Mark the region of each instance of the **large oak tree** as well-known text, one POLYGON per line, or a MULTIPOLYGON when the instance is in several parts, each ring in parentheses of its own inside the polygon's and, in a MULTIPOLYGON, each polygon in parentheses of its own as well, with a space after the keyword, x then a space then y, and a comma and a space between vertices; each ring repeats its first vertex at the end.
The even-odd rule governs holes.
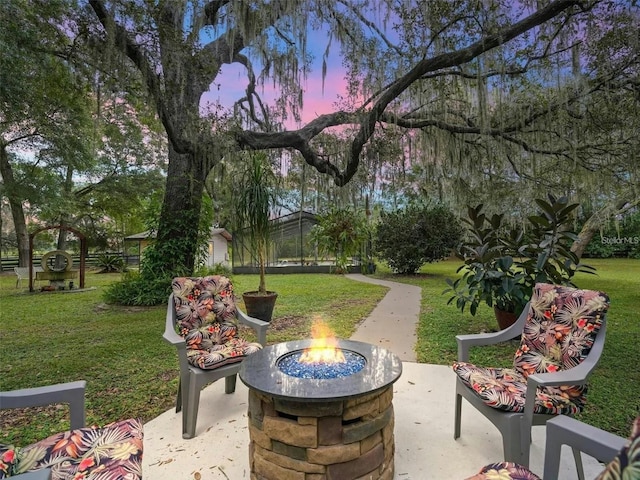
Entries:
POLYGON ((517 133, 546 112, 530 112, 529 118, 519 116, 502 125, 490 125, 485 106, 478 109, 480 121, 474 124, 469 116, 454 119, 434 114, 449 109, 444 101, 434 101, 434 94, 446 99, 451 88, 454 100, 463 88, 449 79, 475 76, 479 104, 486 101, 487 83, 494 76, 504 82, 511 76, 524 76, 532 65, 550 61, 571 46, 581 25, 587 24, 601 2, 570 0, 543 2, 471 2, 461 1, 407 2, 311 1, 262 2, 240 1, 170 1, 146 2, 87 0, 94 17, 85 16, 86 27, 78 33, 90 45, 114 53, 115 63, 126 57, 142 74, 150 100, 163 124, 169 141, 169 166, 165 198, 159 226, 157 249, 170 246, 161 269, 172 272, 188 272, 193 268, 196 252, 197 227, 204 182, 211 168, 236 149, 295 149, 313 168, 332 177, 337 185, 347 184, 357 172, 363 151, 378 125, 386 123, 412 129, 438 128, 451 133, 503 138, 528 150, 535 148, 517 137, 517 133), (289 105, 294 116, 302 104, 301 83, 306 73, 307 35, 311 28, 323 25, 341 45, 354 93, 341 110, 325 114, 296 129, 284 130, 279 126, 276 108, 263 105, 258 94, 261 81, 280 85, 284 100, 277 105, 289 105), (210 90, 225 64, 243 64, 247 73, 246 92, 236 106, 244 115, 242 123, 221 116, 201 115, 202 96, 210 90), (337 157, 325 156, 313 139, 330 127, 349 124, 357 127, 347 151, 337 157))
MULTIPOLYGON (((536 177, 549 161, 579 171, 593 170, 598 151, 610 150, 611 139, 579 136, 572 119, 583 118, 593 95, 609 89, 637 96, 637 44, 626 45, 624 37, 607 39, 614 22, 624 19, 625 32, 637 27, 637 11, 622 2, 601 0, 509 1, 434 0, 427 2, 360 1, 356 0, 282 1, 159 1, 89 0, 79 2, 78 22, 71 25, 69 51, 86 60, 88 50, 101 59, 99 67, 106 72, 133 67, 146 87, 147 105, 153 107, 167 134, 169 166, 157 241, 157 272, 186 273, 192 271, 197 253, 197 229, 204 183, 212 168, 241 149, 290 149, 318 172, 330 176, 338 187, 349 183, 357 173, 377 130, 389 128, 416 132, 412 153, 426 162, 425 169, 458 180, 460 172, 487 177, 536 177), (309 72, 310 31, 328 32, 325 55, 338 48, 344 60, 350 95, 341 100, 340 108, 291 129, 282 127, 298 120, 304 97, 304 81, 310 73, 324 77, 327 71, 309 72), (220 87, 221 71, 234 63, 246 71, 245 89, 232 110, 204 108, 204 95, 220 87), (337 152, 324 149, 320 137, 335 126, 352 129, 347 148, 337 152), (260 86, 275 84, 281 95, 269 105, 261 101, 260 86), (609 57, 598 55, 617 43, 628 47, 609 57), (589 65, 580 66, 580 58, 588 59, 589 65)), ((622 154, 632 166, 637 159, 626 150, 622 154)))

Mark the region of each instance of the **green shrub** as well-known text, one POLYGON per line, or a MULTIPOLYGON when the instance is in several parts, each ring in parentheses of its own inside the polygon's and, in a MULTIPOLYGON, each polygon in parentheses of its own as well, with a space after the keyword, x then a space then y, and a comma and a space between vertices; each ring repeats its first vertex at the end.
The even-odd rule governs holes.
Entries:
POLYGON ((584 258, 613 258, 616 250, 612 244, 608 244, 602 241, 602 239, 600 236, 596 236, 589 242, 582 256, 584 258))
POLYGON ((310 237, 318 246, 320 253, 334 255, 337 273, 347 272, 350 257, 358 255, 369 236, 368 224, 364 213, 352 208, 342 208, 334 207, 318 216, 318 224, 311 229, 310 237))
POLYGON ((228 267, 221 263, 217 263, 212 266, 202 266, 198 268, 194 274, 194 276, 201 277, 213 275, 222 275, 228 277, 230 277, 232 270, 228 267))
POLYGON ((140 306, 148 306, 159 305, 166 303, 171 291, 172 276, 168 276, 158 277, 150 279, 136 272, 128 272, 123 275, 122 281, 113 283, 107 287, 103 295, 106 302, 119 305, 140 306))
POLYGON ((426 263, 434 262, 447 257, 460 240, 463 230, 457 217, 445 206, 428 207, 424 206, 410 206, 403 210, 398 210, 391 212, 382 212, 380 221, 376 228, 375 243, 375 249, 377 254, 382 260, 386 261, 394 272, 404 274, 414 274, 426 263))
POLYGON ((482 204, 468 208, 467 218, 463 219, 467 229, 466 239, 459 247, 456 254, 464 263, 457 271, 461 276, 455 280, 445 279, 449 287, 443 293, 452 293, 448 303, 454 303, 463 312, 467 304, 471 314, 475 315, 480 304, 485 302, 490 308, 495 305, 498 309, 519 314, 531 297, 535 284, 540 282, 575 286, 572 280, 577 272, 594 273, 594 268, 581 263, 579 258, 570 249, 577 236, 570 228, 573 212, 579 204, 570 204, 567 197, 558 198, 548 194, 548 200, 535 199, 538 209, 537 214, 527 217, 527 229, 507 229, 503 222, 504 214, 485 215, 482 204))
POLYGON ((97 255, 96 265, 101 269, 99 273, 112 273, 123 272, 127 270, 127 266, 121 254, 116 253, 102 252, 97 255))

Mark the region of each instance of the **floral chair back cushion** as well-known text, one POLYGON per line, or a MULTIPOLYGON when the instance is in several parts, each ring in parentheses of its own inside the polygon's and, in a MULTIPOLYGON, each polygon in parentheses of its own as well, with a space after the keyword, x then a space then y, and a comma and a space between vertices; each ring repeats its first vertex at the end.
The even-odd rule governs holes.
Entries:
POLYGON ((238 337, 237 315, 232 283, 227 277, 216 275, 204 277, 179 277, 174 279, 172 283, 177 324, 177 332, 184 337, 187 347, 187 358, 191 364, 203 369, 211 369, 242 360, 245 356, 261 348, 260 343, 250 343, 238 337))
POLYGON ((554 372, 571 368, 581 363, 588 354, 601 327, 605 314, 609 307, 609 298, 604 292, 589 290, 582 290, 571 287, 539 283, 535 286, 531 301, 528 318, 521 338, 521 342, 514 359, 514 368, 526 378, 529 374, 554 372))
POLYGON ((187 335, 189 331, 208 325, 214 325, 219 326, 219 337, 209 337, 214 343, 221 344, 237 335, 236 309, 232 284, 229 278, 217 275, 204 277, 178 277, 173 280, 172 285, 177 321, 178 332, 183 336, 187 335))

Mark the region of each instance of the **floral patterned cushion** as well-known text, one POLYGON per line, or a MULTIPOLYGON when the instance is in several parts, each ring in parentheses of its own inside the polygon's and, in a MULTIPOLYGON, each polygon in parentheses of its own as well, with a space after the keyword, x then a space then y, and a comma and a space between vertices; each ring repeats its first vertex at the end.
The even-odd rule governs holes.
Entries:
POLYGON ((179 277, 174 279, 172 284, 177 322, 177 332, 184 337, 187 345, 187 358, 191 365, 204 369, 213 369, 231 363, 241 361, 245 356, 263 347, 258 343, 250 343, 238 336, 235 302, 232 283, 227 277, 217 275, 204 277, 179 277))
POLYGON ((541 480, 539 477, 526 468, 514 463, 508 462, 501 462, 488 465, 482 468, 479 473, 467 479, 468 480, 541 480))
MULTIPOLYGON (((517 412, 523 411, 526 391, 526 379, 530 374, 553 372, 570 368, 582 362, 590 350, 609 306, 609 297, 601 292, 547 284, 536 284, 520 345, 515 355, 513 368, 482 368, 467 362, 454 362, 453 369, 461 380, 468 386, 489 406, 503 410, 517 412)), ((585 405, 586 385, 574 386, 543 387, 538 390, 534 409, 536 413, 573 415, 581 411, 585 405)))
POLYGON ((631 434, 627 443, 613 460, 607 465, 605 469, 595 480, 615 480, 640 479, 640 415, 633 422, 631 434))
POLYGON ((57 434, 24 448, 0 445, 0 479, 8 478, 21 473, 50 467, 52 474, 52 480, 142 480, 143 428, 141 420, 131 419, 113 423, 101 428, 97 427, 82 428, 57 434))

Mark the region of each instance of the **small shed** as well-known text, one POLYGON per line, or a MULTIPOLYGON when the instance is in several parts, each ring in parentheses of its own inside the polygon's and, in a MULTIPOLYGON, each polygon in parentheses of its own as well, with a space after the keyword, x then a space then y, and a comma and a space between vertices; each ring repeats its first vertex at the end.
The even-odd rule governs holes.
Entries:
MULTIPOLYGON (((232 239, 232 235, 224 228, 214 227, 211 231, 210 237, 208 242, 207 257, 204 264, 208 267, 212 267, 217 264, 221 264, 229 268, 231 268, 229 254, 229 243, 232 239)), ((141 259, 145 249, 153 238, 155 238, 156 232, 148 230, 137 234, 130 235, 124 238, 125 242, 130 243, 137 243, 138 254, 141 259)))
POLYGON ((152 232, 149 230, 143 232, 131 235, 124 238, 125 246, 125 250, 130 250, 126 247, 133 244, 137 246, 137 255, 141 258, 142 253, 150 243, 150 239, 155 238, 155 232, 152 232))
POLYGON ((229 253, 229 244, 232 240, 232 236, 225 228, 212 228, 208 246, 208 256, 206 264, 208 267, 212 267, 218 264, 220 264, 231 269, 229 253))

